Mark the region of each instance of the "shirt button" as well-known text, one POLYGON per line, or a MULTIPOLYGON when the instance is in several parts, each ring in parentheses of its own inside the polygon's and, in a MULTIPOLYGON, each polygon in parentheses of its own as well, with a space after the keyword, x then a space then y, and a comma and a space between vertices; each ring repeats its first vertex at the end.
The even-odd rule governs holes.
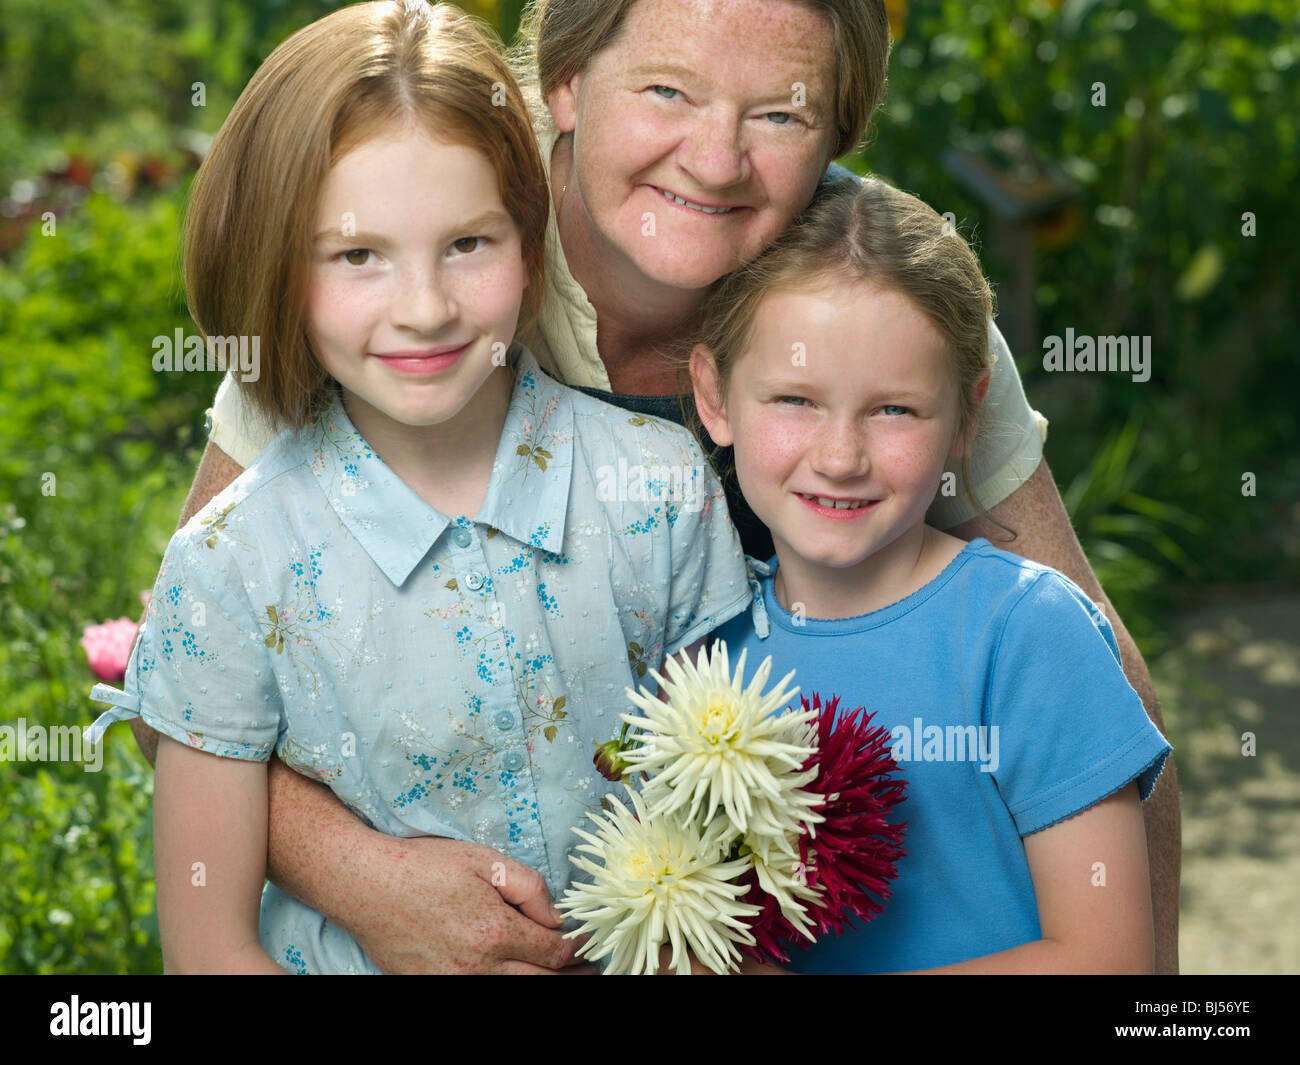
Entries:
POLYGON ((509 771, 514 772, 522 768, 524 763, 524 758, 518 751, 511 751, 504 756, 502 762, 504 768, 509 771))
POLYGON ((472 534, 467 530, 463 528, 458 528, 452 537, 455 544, 463 548, 469 546, 472 541, 472 534))
POLYGON ((502 730, 507 730, 513 727, 515 720, 513 712, 503 710, 497 713, 494 720, 497 727, 502 730))
POLYGON ((483 587, 484 581, 484 577, 480 574, 476 572, 469 574, 466 578, 466 586, 471 590, 476 591, 483 587))

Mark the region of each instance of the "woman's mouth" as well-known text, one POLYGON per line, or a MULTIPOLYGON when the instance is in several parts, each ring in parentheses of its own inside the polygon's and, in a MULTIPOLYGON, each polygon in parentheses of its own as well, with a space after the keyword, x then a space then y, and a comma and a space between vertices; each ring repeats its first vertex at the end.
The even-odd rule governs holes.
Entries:
POLYGON ((739 206, 710 206, 691 201, 656 186, 650 186, 666 200, 678 206, 684 207, 699 213, 714 215, 729 214, 741 209, 739 206))

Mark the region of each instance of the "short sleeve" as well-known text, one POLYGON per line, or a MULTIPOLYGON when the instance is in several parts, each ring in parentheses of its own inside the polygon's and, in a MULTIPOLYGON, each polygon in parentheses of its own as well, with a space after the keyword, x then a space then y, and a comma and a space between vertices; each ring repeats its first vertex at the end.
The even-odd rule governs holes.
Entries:
POLYGON ((993 777, 1022 837, 1080 813, 1137 778, 1141 800, 1148 798, 1171 748, 1148 717, 1139 697, 1125 678, 1112 629, 1104 614, 1072 582, 1051 570, 1039 575, 1010 610, 996 647, 990 681, 990 749, 998 751, 993 777))
MULTIPOLYGON (((971 491, 983 507, 990 508, 1005 499, 1028 481, 1041 462, 1048 421, 1029 406, 1017 368, 1003 336, 994 323, 989 323, 989 342, 993 363, 988 391, 980 412, 976 436, 970 453, 971 491)), ((927 522, 938 529, 950 529, 976 516, 978 512, 964 485, 960 459, 945 468, 955 476, 944 480, 955 485, 955 493, 938 495, 927 513, 927 522)))
POLYGON ((666 655, 675 654, 748 607, 752 596, 741 542, 728 514, 722 487, 693 439, 682 431, 684 468, 690 471, 684 479, 685 503, 675 506, 670 525, 671 576, 664 646, 666 655))
POLYGON ((221 539, 213 546, 195 535, 193 524, 175 535, 166 552, 147 612, 129 661, 121 689, 98 684, 90 695, 116 707, 97 722, 88 737, 93 743, 111 722, 137 715, 157 731, 191 747, 221 756, 264 762, 275 747, 281 728, 281 705, 264 633, 251 612, 236 562, 221 539))
POLYGON ((232 373, 228 372, 219 386, 213 405, 207 412, 209 439, 240 466, 247 469, 258 455, 277 435, 272 425, 238 385, 232 373))

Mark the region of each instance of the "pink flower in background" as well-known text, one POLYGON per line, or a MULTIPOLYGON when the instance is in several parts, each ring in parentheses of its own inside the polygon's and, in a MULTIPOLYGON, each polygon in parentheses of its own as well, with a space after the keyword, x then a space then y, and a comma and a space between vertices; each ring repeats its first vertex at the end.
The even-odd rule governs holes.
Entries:
POLYGON ((137 623, 129 618, 124 617, 101 624, 87 626, 82 634, 81 643, 86 652, 91 668, 102 681, 119 684, 124 678, 132 647, 138 628, 137 623))

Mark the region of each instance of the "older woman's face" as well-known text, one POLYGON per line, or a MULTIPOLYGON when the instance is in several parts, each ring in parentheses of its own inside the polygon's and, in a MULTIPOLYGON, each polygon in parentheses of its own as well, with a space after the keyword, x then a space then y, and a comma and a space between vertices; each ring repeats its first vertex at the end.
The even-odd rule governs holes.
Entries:
POLYGON ((639 0, 628 13, 617 41, 593 56, 586 69, 550 95, 551 110, 561 132, 574 132, 569 196, 578 193, 592 244, 602 256, 625 256, 645 276, 674 287, 702 288, 758 255, 812 198, 837 141, 834 105, 836 63, 832 23, 825 14, 788 0, 639 0))

